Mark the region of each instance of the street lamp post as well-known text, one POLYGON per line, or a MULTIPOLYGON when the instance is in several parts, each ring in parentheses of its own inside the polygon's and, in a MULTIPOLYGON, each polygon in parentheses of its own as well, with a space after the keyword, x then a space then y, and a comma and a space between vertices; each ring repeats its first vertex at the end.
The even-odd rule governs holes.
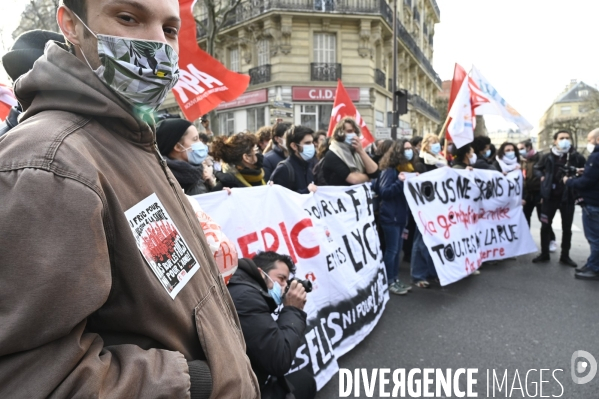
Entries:
POLYGON ((394 0, 394 6, 393 29, 393 71, 392 86, 393 104, 392 119, 391 136, 393 140, 397 140, 397 130, 399 121, 398 108, 398 99, 396 94, 398 89, 397 84, 397 72, 398 68, 397 63, 398 50, 397 35, 397 22, 398 15, 397 4, 397 0, 394 0))

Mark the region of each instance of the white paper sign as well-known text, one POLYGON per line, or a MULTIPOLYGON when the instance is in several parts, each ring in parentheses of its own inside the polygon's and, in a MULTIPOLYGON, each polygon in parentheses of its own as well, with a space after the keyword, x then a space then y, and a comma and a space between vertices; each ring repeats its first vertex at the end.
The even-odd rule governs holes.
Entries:
POLYGON ((483 261, 502 259, 526 254, 537 251, 522 209, 522 190, 523 176, 519 169, 505 176, 500 172, 483 170, 458 170, 444 167, 406 180, 404 187, 404 193, 417 225, 433 260, 442 285, 446 285, 464 278, 480 267, 483 261))
POLYGON ((199 269, 199 264, 159 199, 156 194, 152 194, 125 212, 138 247, 149 266, 172 299, 177 295, 199 269))

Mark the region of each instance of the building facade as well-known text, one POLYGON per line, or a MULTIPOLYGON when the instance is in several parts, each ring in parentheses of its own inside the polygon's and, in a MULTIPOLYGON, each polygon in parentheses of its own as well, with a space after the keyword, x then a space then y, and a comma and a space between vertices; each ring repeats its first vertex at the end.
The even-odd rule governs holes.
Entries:
POLYGON ((538 145, 541 150, 548 150, 553 144, 553 136, 556 131, 563 129, 568 130, 575 134, 573 145, 576 145, 579 152, 583 152, 586 147, 586 136, 594 125, 589 123, 592 112, 592 98, 597 98, 599 91, 595 88, 581 81, 572 80, 570 83, 551 105, 547 110, 539 122, 538 145))
MULTIPOLYGON (((392 40, 393 12, 390 4, 383 0, 244 0, 231 15, 221 32, 215 50, 215 57, 231 70, 251 75, 248 91, 235 101, 221 104, 217 109, 218 126, 213 129, 220 134, 229 134, 245 130, 254 131, 261 127, 281 120, 308 126, 315 130, 327 130, 335 96, 337 80, 341 79, 356 107, 372 132, 381 136, 387 134, 391 125, 393 46, 392 40)), ((398 87, 409 90, 409 113, 401 116, 400 127, 405 135, 435 133, 440 117, 433 105, 437 93, 441 88, 441 81, 432 66, 434 27, 440 20, 440 13, 435 0, 398 0, 398 87)), ((196 18, 204 22, 207 14, 198 6, 196 18)), ((205 32, 198 28, 198 42, 205 46, 205 32)), ((164 105, 176 110, 172 99, 164 105)))

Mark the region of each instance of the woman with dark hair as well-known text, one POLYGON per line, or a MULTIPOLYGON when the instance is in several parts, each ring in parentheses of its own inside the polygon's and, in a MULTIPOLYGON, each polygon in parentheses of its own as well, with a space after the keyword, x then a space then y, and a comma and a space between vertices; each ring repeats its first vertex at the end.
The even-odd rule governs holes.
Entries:
POLYGON ((399 170, 412 169, 410 161, 405 156, 404 144, 409 143, 405 140, 395 141, 384 155, 380 162, 381 175, 373 184, 373 189, 380 199, 379 215, 378 219, 382 230, 385 244, 384 261, 388 280, 389 290, 392 294, 405 295, 412 288, 399 280, 399 263, 403 240, 403 232, 407 222, 408 206, 403 191, 404 182, 407 176, 399 170))
POLYGON ((313 171, 314 181, 317 186, 321 185, 323 186, 327 184, 324 175, 323 169, 324 157, 328 153, 330 146, 331 138, 326 136, 326 139, 318 146, 316 156, 317 162, 314 166, 312 170, 313 171))
POLYGON ((493 165, 497 170, 505 174, 517 170, 521 169, 518 150, 516 145, 510 142, 504 142, 500 147, 497 153, 495 161, 493 165))
POLYGON ((239 133, 228 137, 220 136, 215 139, 212 144, 212 153, 215 159, 223 161, 222 170, 215 173, 218 180, 226 187, 248 187, 265 185, 264 172, 262 168, 262 154, 259 154, 257 144, 258 139, 254 134, 248 133, 239 133))
POLYGON ((272 133, 271 140, 267 147, 264 150, 264 163, 263 167, 265 176, 264 177, 265 181, 269 181, 272 173, 280 162, 284 160, 288 155, 288 150, 285 141, 285 132, 291 127, 291 123, 277 123, 272 129, 272 133))
POLYGON ((256 133, 256 134, 258 141, 258 145, 259 149, 262 154, 265 154, 265 151, 269 144, 272 136, 272 127, 268 126, 262 126, 256 133))
MULTIPOLYGON (((411 140, 404 142, 403 149, 404 147, 404 156, 408 162, 399 166, 398 171, 410 173, 423 173, 427 171, 424 164, 420 162, 419 152, 414 146, 411 140)), ((404 257, 405 261, 410 262, 411 260, 412 248, 416 227, 415 221, 411 212, 408 212, 408 218, 406 227, 407 235, 404 239, 403 247, 404 257)), ((405 229, 403 234, 406 234, 405 229)), ((417 142, 421 144, 421 141, 417 142)))
POLYGON ((490 160, 492 156, 491 143, 490 138, 485 136, 476 136, 471 145, 474 151, 477 156, 477 160, 472 166, 476 169, 493 170, 490 160))
POLYGON ((367 182, 378 176, 378 166, 368 155, 362 146, 360 139, 361 132, 357 124, 353 118, 345 117, 340 120, 335 127, 332 138, 329 151, 326 154, 322 165, 324 177, 328 185, 339 186, 347 186, 367 182))
POLYGON ((159 151, 164 157, 169 168, 186 194, 192 196, 214 191, 222 190, 222 184, 209 178, 206 162, 208 155, 208 147, 200 139, 198 131, 192 123, 184 119, 173 118, 161 121, 156 127, 156 139, 159 151))
POLYGON ((453 151, 453 155, 454 159, 452 169, 471 169, 477 160, 477 156, 474 151, 474 150, 470 144, 467 144, 459 148, 454 147, 453 151))

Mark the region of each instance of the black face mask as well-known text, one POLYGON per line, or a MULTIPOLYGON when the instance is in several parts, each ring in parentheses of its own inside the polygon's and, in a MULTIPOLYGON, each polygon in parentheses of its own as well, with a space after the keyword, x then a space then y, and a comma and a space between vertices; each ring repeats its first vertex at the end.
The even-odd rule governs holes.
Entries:
POLYGON ((258 153, 257 155, 256 153, 257 159, 257 163, 256 161, 255 165, 257 169, 261 169, 263 166, 263 161, 264 157, 263 154, 258 153))

